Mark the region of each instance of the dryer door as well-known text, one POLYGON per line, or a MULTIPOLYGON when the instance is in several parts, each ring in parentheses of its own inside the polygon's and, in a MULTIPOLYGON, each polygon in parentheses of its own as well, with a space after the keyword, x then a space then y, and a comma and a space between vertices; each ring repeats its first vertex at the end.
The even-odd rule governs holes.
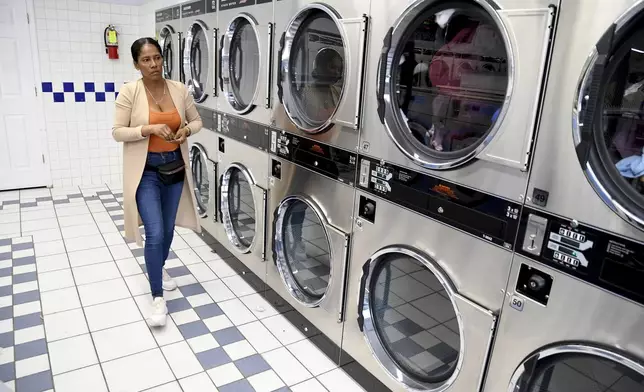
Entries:
POLYGON ((264 244, 264 223, 266 196, 266 191, 255 184, 250 172, 242 164, 232 163, 225 171, 222 176, 221 189, 221 208, 224 227, 228 238, 235 248, 242 253, 251 252, 256 243, 264 244))
POLYGON ((183 53, 184 71, 186 75, 186 84, 196 103, 204 102, 208 96, 207 92, 207 87, 209 71, 211 65, 210 60, 212 56, 210 43, 212 39, 212 35, 204 23, 200 21, 196 21, 190 25, 186 32, 184 49, 183 53))
POLYGON ((224 34, 221 58, 221 73, 225 97, 232 108, 239 114, 245 114, 254 109, 257 94, 260 71, 260 58, 259 35, 257 31, 257 23, 250 15, 241 14, 231 22, 224 34))
POLYGON ((644 230, 644 27, 644 3, 639 3, 607 30, 591 55, 579 85, 575 110, 573 135, 579 160, 588 180, 600 197, 614 212, 639 229, 644 230))
POLYGON ((159 32, 159 43, 162 49, 163 63, 163 76, 165 79, 178 80, 178 69, 175 68, 175 63, 180 55, 180 51, 178 47, 178 41, 175 41, 175 31, 173 27, 169 25, 165 25, 159 32))
POLYGON ((417 0, 404 12, 385 36, 378 73, 378 114, 389 135, 400 150, 417 164, 430 169, 441 170, 457 167, 475 158, 488 160, 525 170, 538 106, 537 102, 547 52, 550 14, 549 9, 503 11, 493 1, 479 0, 454 1, 417 0), (518 55, 517 46, 534 48, 518 55))
POLYGON ((338 13, 328 6, 320 3, 313 3, 302 9, 290 22, 281 41, 278 80, 278 95, 290 120, 302 131, 313 134, 322 132, 330 128, 335 122, 356 129, 358 127, 360 91, 361 90, 364 46, 364 22, 363 18, 353 19, 341 19, 338 13))
POLYGON ((599 347, 577 344, 570 344, 546 348, 534 354, 517 368, 507 392, 638 392, 644 390, 644 365, 618 353, 599 347))
POLYGON ((275 211, 273 248, 275 260, 283 282, 293 297, 305 307, 320 307, 331 313, 337 314, 340 322, 342 319, 342 304, 344 295, 349 239, 349 235, 329 224, 325 217, 322 209, 311 200, 302 196, 292 196, 283 200, 275 211))
POLYGON ((193 179, 194 193, 197 206, 197 211, 201 218, 206 218, 211 213, 213 217, 213 221, 217 221, 217 215, 215 211, 216 201, 210 198, 216 199, 216 192, 217 164, 209 159, 205 149, 199 144, 193 144, 190 150, 190 160, 193 179))
POLYGON ((434 391, 444 391, 451 387, 455 390, 478 391, 487 359, 492 337, 496 324, 496 316, 456 293, 453 285, 449 279, 431 259, 411 248, 399 246, 384 248, 372 256, 364 265, 360 289, 358 323, 375 357, 390 376, 411 390, 434 391))

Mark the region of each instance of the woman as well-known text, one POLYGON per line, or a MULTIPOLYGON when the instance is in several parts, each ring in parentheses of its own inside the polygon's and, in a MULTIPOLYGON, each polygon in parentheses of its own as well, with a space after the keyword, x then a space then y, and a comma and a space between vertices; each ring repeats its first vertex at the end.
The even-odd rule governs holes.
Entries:
POLYGON ((128 240, 134 241, 141 246, 142 242, 139 226, 143 222, 146 237, 144 254, 153 300, 151 313, 147 321, 150 326, 162 326, 166 324, 167 309, 163 296, 163 290, 175 290, 177 285, 163 268, 172 242, 175 224, 198 231, 200 227, 196 211, 188 156, 187 137, 201 130, 202 122, 187 88, 182 83, 163 79, 162 74, 163 59, 158 41, 151 38, 142 38, 132 43, 131 50, 135 68, 141 72, 142 79, 126 84, 120 89, 116 102, 113 136, 116 141, 123 142, 124 181, 123 186, 124 203, 125 235, 128 240))

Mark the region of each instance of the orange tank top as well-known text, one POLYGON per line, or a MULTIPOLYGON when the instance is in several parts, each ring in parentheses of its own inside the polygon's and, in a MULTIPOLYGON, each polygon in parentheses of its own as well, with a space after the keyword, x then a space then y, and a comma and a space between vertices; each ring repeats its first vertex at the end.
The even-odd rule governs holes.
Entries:
MULTIPOLYGON (((167 124, 174 134, 179 130, 181 123, 181 118, 176 108, 172 111, 168 112, 161 112, 149 111, 149 125, 160 124, 167 124)), ((148 152, 168 152, 173 151, 179 148, 179 144, 168 142, 164 139, 155 135, 149 135, 149 141, 148 152)))

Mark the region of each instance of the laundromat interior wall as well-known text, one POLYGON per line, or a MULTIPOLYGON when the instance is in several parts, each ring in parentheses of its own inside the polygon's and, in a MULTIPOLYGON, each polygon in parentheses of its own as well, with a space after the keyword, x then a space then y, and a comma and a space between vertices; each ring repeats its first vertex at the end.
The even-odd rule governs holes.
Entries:
POLYGON ((122 154, 120 145, 112 139, 111 131, 115 97, 122 83, 138 78, 138 72, 134 69, 129 51, 132 42, 140 37, 141 1, 99 2, 72 0, 34 0, 34 17, 32 21, 36 26, 40 74, 35 77, 41 82, 37 93, 42 96, 49 160, 54 187, 120 183, 122 172, 122 154), (108 60, 103 40, 104 30, 109 24, 114 25, 119 33, 119 60, 108 60))

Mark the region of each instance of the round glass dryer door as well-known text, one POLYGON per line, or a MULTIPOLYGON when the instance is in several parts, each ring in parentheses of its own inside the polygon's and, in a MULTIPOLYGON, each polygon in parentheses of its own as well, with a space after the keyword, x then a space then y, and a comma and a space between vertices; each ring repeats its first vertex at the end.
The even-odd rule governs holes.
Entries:
POLYGON ((363 276, 360 302, 362 330, 376 358, 392 377, 410 389, 419 390, 445 390, 456 378, 462 359, 461 335, 462 329, 459 323, 457 307, 452 298, 454 291, 444 275, 430 260, 412 250, 404 249, 388 249, 375 254, 368 262, 368 271, 363 276))
POLYGON ((333 272, 331 266, 331 247, 321 211, 315 208, 313 204, 303 199, 294 197, 283 200, 278 209, 275 227, 275 237, 277 265, 283 281, 292 296, 303 305, 309 307, 317 307, 325 298, 333 272))
POLYGON ((175 79, 173 71, 174 63, 176 54, 173 40, 173 36, 175 32, 171 26, 167 25, 160 30, 159 36, 159 42, 162 49, 163 63, 163 75, 165 79, 175 79))
POLYGON ((202 218, 207 216, 210 197, 210 183, 208 167, 209 167, 208 158, 203 148, 199 145, 193 145, 190 150, 190 158, 195 198, 197 203, 197 211, 202 218))
POLYGON ((256 237, 256 217, 255 204, 253 194, 253 182, 250 173, 241 165, 233 164, 226 171, 223 176, 221 186, 221 207, 224 225, 229 241, 240 251, 244 253, 250 251, 256 237))
POLYGON ((526 361, 519 367, 512 380, 512 392, 636 392, 644 390, 644 368, 641 364, 601 348, 572 345, 551 348, 536 354, 530 358, 533 362, 526 361))
POLYGON ((604 202, 621 217, 638 228, 644 231, 644 24, 644 10, 640 10, 634 19, 615 24, 619 29, 610 34, 605 34, 606 40, 611 39, 614 44, 610 46, 600 42, 587 63, 587 70, 582 77, 578 93, 576 124, 573 136, 576 143, 577 154, 583 169, 591 184, 604 202), (598 55, 605 55, 608 60, 605 64, 597 64, 598 55), (596 85, 600 85, 599 89, 590 89, 596 85))
POLYGON ((417 164, 430 169, 449 169, 463 164, 474 158, 489 142, 498 129, 505 113, 504 109, 510 97, 511 73, 509 42, 500 18, 486 0, 440 1, 427 0, 409 8, 398 20, 391 32, 391 40, 386 39, 380 64, 378 87, 378 101, 385 114, 382 120, 390 136, 402 152, 417 164))
POLYGON ((212 37, 204 23, 200 21, 195 21, 189 28, 186 33, 184 53, 184 65, 187 78, 187 86, 194 99, 198 103, 204 102, 207 97, 206 91, 209 72, 209 62, 210 56, 209 41, 208 37, 212 37))
POLYGON ((346 53, 338 17, 332 9, 320 4, 312 4, 302 10, 290 23, 285 33, 284 49, 281 60, 281 68, 283 92, 283 101, 286 112, 292 122, 300 129, 309 133, 319 133, 331 126, 333 117, 338 108, 343 95, 345 84, 345 63, 346 53))
POLYGON ((256 22, 246 15, 240 15, 230 24, 224 37, 222 55, 222 71, 223 85, 226 98, 233 109, 240 114, 247 113, 254 108, 253 104, 258 86, 260 70, 260 62, 259 39, 256 29, 256 22))

